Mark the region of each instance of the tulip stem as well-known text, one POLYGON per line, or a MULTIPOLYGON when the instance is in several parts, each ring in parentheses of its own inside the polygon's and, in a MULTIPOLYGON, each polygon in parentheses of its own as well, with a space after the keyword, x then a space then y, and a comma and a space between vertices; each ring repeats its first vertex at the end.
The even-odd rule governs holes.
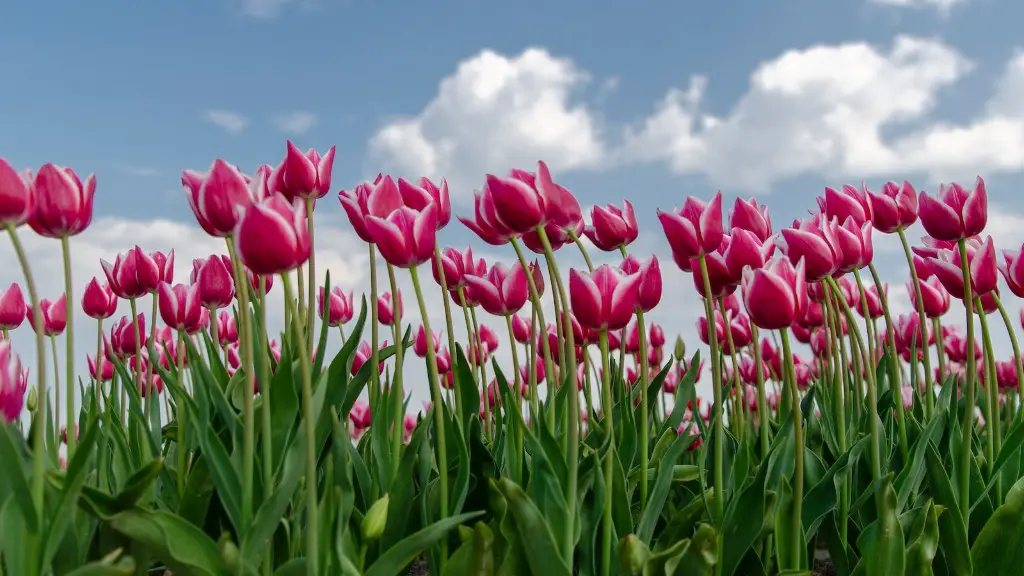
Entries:
MULTIPOLYGON (((141 332, 138 320, 137 305, 137 298, 129 298, 130 309, 132 318, 134 336, 135 352, 135 369, 133 377, 133 386, 135 386, 136 393, 145 390, 144 407, 145 415, 144 419, 147 430, 150 427, 149 414, 151 403, 151 396, 148 389, 144 389, 142 385, 142 376, 143 372, 142 365, 142 343, 141 332)), ((143 447, 147 444, 141 443, 143 447)))
POLYGON ((649 454, 649 400, 648 396, 649 376, 647 353, 647 336, 644 312, 638 308, 636 313, 639 336, 639 370, 641 390, 640 433, 640 492, 641 510, 645 509, 647 503, 649 478, 648 474, 649 454))
MULTIPOLYGON (((448 469, 449 463, 447 457, 446 443, 445 420, 443 412, 443 400, 440 387, 432 332, 430 326, 428 310, 423 295, 419 278, 417 266, 409 267, 409 272, 420 310, 423 328, 426 335, 428 373, 430 381, 430 389, 437 448, 437 463, 439 478, 440 521, 449 516, 448 469)), ((440 552, 438 556, 439 572, 443 572, 447 557, 447 538, 442 538, 439 543, 440 552)))
MULTIPOLYGON (((537 333, 544 336, 539 338, 544 359, 547 384, 548 388, 553 388, 552 379, 556 378, 556 373, 552 359, 549 340, 546 330, 547 325, 545 319, 539 292, 530 266, 521 247, 518 239, 512 238, 511 243, 521 265, 525 271, 533 310, 537 317, 538 328, 537 333)), ((539 424, 537 420, 539 414, 531 414, 531 420, 539 424)), ((551 410, 550 405, 545 408, 551 410)))
MULTIPOLYGON (((567 424, 567 443, 568 485, 566 489, 566 500, 569 510, 563 544, 563 555, 571 565, 575 546, 575 523, 578 516, 577 509, 580 412, 575 341, 570 304, 548 236, 544 228, 539 226, 537 230, 547 258, 552 269, 552 275, 563 305, 563 323, 566 341, 566 361, 570 388, 567 392, 569 402, 567 424)), ((647 436, 646 384, 643 393, 644 406, 640 423, 644 428, 641 436, 642 460, 642 474, 646 476, 647 451, 645 447, 647 436)), ((639 316, 641 331, 644 329, 642 311, 639 316)), ((530 268, 525 268, 527 277, 533 277, 530 268)), ((641 334, 641 352, 644 345, 644 336, 641 334)), ((642 366, 642 373, 646 371, 642 366)), ((608 489, 611 494, 610 483, 608 489)))
POLYGON ((604 505, 602 525, 602 557, 601 568, 603 576, 608 576, 611 572, 611 555, 613 520, 613 459, 615 455, 615 440, 613 422, 613 411, 612 378, 610 369, 608 335, 607 329, 602 329, 599 336, 600 342, 602 374, 602 413, 608 446, 604 464, 604 505))
POLYGON ((799 393, 795 379, 795 372, 789 337, 788 328, 781 328, 780 333, 783 348, 785 377, 789 382, 788 384, 794 428, 795 446, 793 500, 790 541, 792 548, 790 552, 790 558, 794 565, 785 568, 799 569, 804 549, 804 541, 802 527, 803 488, 804 480, 804 452, 803 421, 799 393))
MULTIPOLYGON (((238 325, 241 368, 244 375, 242 382, 243 400, 243 428, 242 473, 243 490, 242 499, 242 522, 247 528, 252 519, 254 483, 255 432, 254 393, 252 380, 255 375, 253 356, 253 345, 249 298, 250 282, 232 239, 228 238, 226 242, 232 266, 235 285, 235 293, 238 303, 238 325)), ((299 356, 302 365, 309 362, 309 353, 304 353, 299 356)), ((314 440, 311 435, 308 440, 311 444, 314 440)), ((312 477, 311 482, 315 483, 316 479, 312 477)), ((272 486, 266 486, 268 491, 272 486)))
MULTIPOLYGON (((147 366, 146 382, 147 388, 147 399, 154 390, 153 377, 155 369, 154 363, 159 362, 159 358, 155 351, 155 339, 157 323, 158 303, 158 297, 155 291, 151 295, 152 300, 151 315, 150 334, 146 343, 147 356, 150 360, 147 366)), ((147 413, 146 415, 147 421, 150 417, 149 410, 147 404, 147 413)), ((159 414, 159 400, 156 400, 157 404, 156 409, 159 414)))
POLYGON ((398 480, 401 450, 404 434, 404 395, 403 390, 404 370, 404 334, 401 330, 402 307, 400 294, 398 290, 393 267, 390 263, 386 263, 392 297, 392 305, 393 319, 392 326, 395 342, 395 362, 389 397, 393 407, 392 422, 393 429, 392 434, 391 459, 392 468, 390 485, 394 485, 398 480))
MULTIPOLYGON (((185 495, 187 468, 187 402, 183 399, 177 406, 177 468, 179 500, 183 499, 185 495)), ((175 351, 177 353, 176 364, 177 371, 176 375, 178 387, 183 395, 188 393, 185 386, 185 373, 184 369, 185 359, 185 330, 178 330, 177 347, 175 351)))
MULTIPOLYGON (((269 344, 267 340, 266 317, 266 276, 259 275, 258 292, 259 304, 256 321, 257 327, 256 336, 257 340, 256 345, 250 348, 257 354, 258 364, 257 369, 258 387, 262 402, 261 416, 262 424, 262 447, 264 486, 265 491, 271 490, 274 485, 273 462, 273 435, 271 405, 271 380, 269 366, 269 344)), ((269 573, 273 571, 272 557, 272 547, 268 547, 264 560, 263 573, 269 573)))
MULTIPOLYGON (((991 339, 986 317, 980 297, 975 297, 975 305, 981 314, 978 314, 981 329, 984 353, 983 358, 984 381, 985 391, 987 396, 985 409, 986 413, 986 459, 990 477, 994 475, 995 458, 998 452, 1001 441, 1001 425, 999 416, 997 384, 994 369, 994 356, 991 339)), ((994 491, 997 507, 1002 504, 1001 480, 997 479, 997 485, 994 491)))
MULTIPOLYGON (((946 376, 946 371, 944 345, 944 339, 940 317, 931 318, 933 332, 936 340, 935 344, 938 366, 937 370, 936 383, 940 385, 946 376)), ((1010 332, 1011 342, 1015 341, 1012 327, 1009 323, 1009 319, 1004 314, 1004 320, 1007 324, 1007 327, 1010 332)))
POLYGON ((470 315, 470 308, 467 304, 464 287, 460 286, 457 291, 463 314, 467 335, 467 343, 468 347, 465 351, 465 356, 470 365, 472 375, 474 379, 473 387, 480 385, 483 391, 484 413, 483 425, 486 442, 492 442, 492 434, 488 399, 486 397, 487 390, 484 378, 480 376, 479 345, 475 338, 474 323, 470 315), (479 384, 476 379, 480 379, 479 384))
MULTIPOLYGON (((371 366, 379 366, 379 343, 378 290, 376 255, 375 244, 368 244, 371 300, 370 302, 371 328, 371 366)), ((375 404, 380 392, 380 376, 378 371, 370 370, 371 386, 369 392, 371 405, 375 404)))
MULTIPOLYGON (((56 337, 52 335, 49 336, 51 354, 51 358, 54 368, 55 400, 54 405, 54 424, 55 436, 59 442, 61 438, 60 414, 59 410, 60 406, 60 384, 59 367, 57 350, 56 337)), ((65 436, 69 436, 66 425, 65 430, 65 436)))
POLYGON ((285 305, 292 310, 292 326, 299 359, 298 364, 300 372, 303 416, 306 439, 306 498, 307 532, 304 536, 306 545, 306 556, 307 574, 314 576, 320 574, 318 567, 318 549, 319 537, 317 481, 316 430, 311 378, 311 366, 300 314, 297 310, 290 279, 287 273, 280 274, 285 293, 285 305))
POLYGON ((757 389, 757 404, 759 422, 760 452, 762 462, 766 462, 770 451, 770 425, 766 402, 765 387, 765 376, 763 369, 759 336, 757 327, 751 322, 751 348, 755 366, 755 374, 757 389))
MULTIPOLYGON (((36 424, 32 427, 33 459, 32 496, 38 522, 41 522, 44 514, 45 473, 44 444, 44 428, 47 420, 46 363, 47 365, 44 333, 43 316, 40 308, 36 286, 28 260, 14 224, 8 223, 6 228, 24 276, 34 321, 36 342, 37 378, 37 393, 36 424)), ((30 536, 30 550, 38 551, 41 541, 41 532, 30 536)))
POLYGON ((529 341, 526 348, 529 355, 529 367, 530 371, 529 375, 530 399, 530 418, 536 428, 537 414, 539 414, 538 384, 537 363, 538 359, 537 348, 537 315, 531 303, 531 320, 529 334, 529 341))
POLYGON ((962 239, 958 241, 964 287, 963 301, 966 314, 966 337, 967 363, 965 376, 966 392, 966 405, 962 427, 962 438, 959 486, 959 491, 962 517, 965 525, 969 525, 970 507, 970 466, 972 455, 971 443, 973 435, 976 388, 976 359, 973 352, 975 344, 972 284, 966 241, 962 239))
MULTIPOLYGON (((514 391, 517 396, 521 396, 522 384, 520 367, 518 353, 512 323, 512 314, 506 314, 505 317, 508 333, 512 357, 512 361, 514 370, 514 391)), ((514 474, 515 483, 522 485, 523 481, 523 445, 524 441, 523 436, 523 430, 524 422, 518 421, 515 427, 516 454, 514 460, 516 467, 514 474)))
MULTIPOLYGON (((999 296, 993 292, 992 295, 999 311, 1008 333, 1014 357, 1017 378, 1018 394, 1021 398, 1024 398, 1024 364, 1021 357, 1018 339, 1013 328, 1012 322, 999 296)), ((937 337, 941 337, 941 330, 938 329, 937 337)))
POLYGON ((742 395, 740 388, 740 378, 738 361, 731 329, 731 323, 728 316, 724 300, 720 298, 718 300, 719 309, 723 319, 724 332, 731 358, 732 369, 733 413, 736 417, 736 434, 738 439, 742 440, 744 431, 744 424, 746 404, 745 395, 745 385, 742 395))
MULTIPOLYGON (((920 279, 917 273, 910 247, 904 230, 901 226, 897 232, 900 239, 909 268, 914 291, 917 312, 922 334, 926 334, 927 318, 925 312, 920 283, 920 279)), ((919 344, 924 348, 923 358, 924 370, 923 384, 926 391, 925 398, 925 404, 926 418, 931 418, 934 401, 934 390, 932 378, 930 359, 927 342, 919 344)), ((882 307, 886 314, 887 326, 891 324, 886 299, 882 299, 882 307)), ((877 286, 879 283, 877 273, 872 263, 870 270, 877 286)), ((883 295, 879 286, 879 296, 885 298, 883 295)), ((896 402, 897 406, 902 407, 902 402, 896 402)), ((903 460, 906 461, 906 453, 903 460)), ((890 328, 890 338, 892 333, 890 328)))
MULTIPOLYGON (((713 456, 714 490, 714 519, 715 525, 722 528, 724 519, 724 474, 723 467, 724 453, 723 396, 719 350, 716 331, 714 327, 714 309, 709 275, 705 256, 702 252, 698 258, 701 277, 703 282, 705 311, 708 324, 708 338, 711 351, 713 386, 714 451, 713 456)), ((718 539, 717 552, 717 557, 722 558, 722 539, 718 539)), ((783 341, 785 345, 785 335, 783 341)))
MULTIPOLYGON (((834 370, 828 380, 834 387, 835 403, 836 433, 839 454, 845 453, 847 448, 846 411, 846 369, 840 370, 834 370)), ((845 542, 848 534, 849 500, 850 495, 849 491, 851 475, 847 470, 840 474, 840 493, 838 526, 840 539, 845 542)), ((822 287, 825 294, 823 306, 823 320, 827 323, 825 329, 832 331, 826 333, 826 338, 832 338, 832 334, 841 329, 841 321, 836 310, 831 288, 825 283, 822 287)), ((835 358, 836 345, 832 344, 826 352, 831 359, 835 358)), ((840 349, 845 358, 845 343, 840 349)), ((856 403, 861 402, 862 398, 858 397, 856 403)), ((825 360, 822 365, 827 361, 831 366, 831 360, 825 360)), ((830 371, 823 370, 826 374, 830 371)))
MULTIPOLYGON (((314 200, 306 197, 305 202, 306 217, 310 247, 310 251, 308 269, 308 309, 306 319, 307 338, 309 350, 312 350, 314 343, 314 332, 316 317, 315 311, 316 291, 319 280, 316 274, 316 260, 314 226, 314 200)), ((327 300, 327 295, 325 295, 325 303, 327 300)))
MULTIPOLYGON (((75 376, 74 331, 73 327, 74 309, 73 288, 71 268, 69 236, 63 235, 61 241, 64 279, 65 283, 66 347, 66 366, 67 376, 66 380, 67 394, 67 425, 70 430, 76 420, 74 394, 76 381, 75 376)), ((69 434, 67 445, 67 456, 69 463, 76 449, 77 439, 74 434, 69 434)))
MULTIPOLYGON (((897 423, 902 461, 908 464, 910 455, 906 426, 906 416, 901 396, 901 372, 895 344, 895 332, 888 305, 888 299, 882 282, 873 264, 869 267, 885 320, 888 339, 891 351, 889 358, 890 381, 896 400, 897 423)), ((920 329, 924 342, 919 343, 919 350, 924 352, 925 371, 930 373, 930 363, 928 359, 927 326, 927 320, 922 313, 920 317, 920 329)), ((864 308, 865 319, 869 318, 867 298, 861 276, 858 270, 853 272, 864 308)), ((930 417, 933 398, 933 389, 927 385, 929 381, 926 375, 924 382, 928 392, 926 400, 926 419, 930 417)), ((869 370, 873 372, 876 368, 873 359, 869 370)), ((869 341, 868 348, 874 350, 874 341, 869 341)))
MULTIPOLYGON (((588 272, 593 272, 594 267, 591 259, 585 246, 578 235, 572 229, 566 229, 566 232, 576 245, 580 251, 583 257, 588 270, 588 272)), ((624 258, 626 257, 625 252, 625 246, 619 246, 624 258)))
POLYGON ((103 368, 106 361, 103 348, 103 318, 97 319, 97 350, 94 363, 95 365, 94 386, 93 390, 97 411, 101 410, 101 406, 103 377, 103 368))
MULTIPOLYGON (((434 264, 437 271, 437 278, 440 286, 445 315, 449 353, 456 354, 456 343, 453 328, 453 324, 449 292, 447 285, 447 281, 442 261, 440 246, 435 243, 434 258, 434 264)), ((456 421, 462 421, 461 418, 463 412, 459 374, 458 370, 452 368, 452 380, 455 409, 457 416, 456 421)), ((514 346, 514 339, 511 344, 514 346)))

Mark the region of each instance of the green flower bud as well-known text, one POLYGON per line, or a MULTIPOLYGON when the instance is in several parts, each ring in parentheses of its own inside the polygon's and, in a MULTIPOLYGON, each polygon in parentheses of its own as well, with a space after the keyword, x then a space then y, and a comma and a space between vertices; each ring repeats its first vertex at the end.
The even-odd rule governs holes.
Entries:
POLYGON ((28 411, 34 413, 38 406, 38 399, 35 387, 30 387, 26 400, 26 407, 28 411))
POLYGON ((677 336, 674 353, 676 359, 681 361, 685 360, 686 348, 685 343, 681 336, 677 336))
POLYGON ((641 576, 644 571, 644 566, 652 554, 646 545, 634 535, 630 534, 622 540, 620 548, 621 573, 625 576, 641 576))
POLYGON ((361 531, 364 539, 369 542, 380 538, 384 531, 386 526, 389 503, 389 495, 385 494, 372 505, 363 518, 361 525, 361 531))

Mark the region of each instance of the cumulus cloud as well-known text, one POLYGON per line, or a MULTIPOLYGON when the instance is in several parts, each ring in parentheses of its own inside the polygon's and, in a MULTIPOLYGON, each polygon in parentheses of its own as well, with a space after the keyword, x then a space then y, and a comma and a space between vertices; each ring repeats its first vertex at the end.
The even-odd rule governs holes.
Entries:
POLYGON ((221 109, 208 110, 204 114, 204 119, 208 122, 213 124, 232 134, 238 134, 245 130, 249 124, 249 120, 244 116, 234 111, 221 109))
POLYGON ((305 111, 296 111, 276 117, 274 122, 280 131, 286 134, 301 135, 307 132, 317 124, 317 116, 311 112, 305 111))
POLYGON ((370 140, 370 154, 375 166, 409 176, 448 177, 453 194, 464 199, 469 198, 474 186, 478 186, 485 172, 503 173, 513 166, 528 166, 543 158, 556 171, 595 167, 606 154, 599 123, 587 105, 574 99, 574 95, 588 82, 589 76, 569 59, 554 57, 544 49, 530 48, 516 56, 506 56, 487 50, 459 63, 454 73, 441 81, 435 98, 415 115, 395 119, 378 130, 370 140))

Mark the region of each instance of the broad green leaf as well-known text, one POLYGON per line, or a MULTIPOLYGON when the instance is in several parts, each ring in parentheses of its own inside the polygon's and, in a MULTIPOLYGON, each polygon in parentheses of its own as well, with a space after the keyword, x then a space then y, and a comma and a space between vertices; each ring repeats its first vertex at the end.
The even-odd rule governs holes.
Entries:
POLYGON ((971 558, 978 575, 997 574, 1001 576, 1024 575, 1024 479, 1020 479, 1011 489, 1004 504, 998 508, 985 525, 971 549, 971 558))
POLYGON ((518 486, 507 479, 502 479, 496 484, 508 503, 508 510, 513 520, 516 531, 526 553, 526 559, 534 576, 568 576, 571 572, 570 568, 564 561, 551 531, 537 507, 518 486))
POLYGON ((405 538, 379 557, 365 573, 365 576, 400 576, 411 562, 441 538, 445 538, 452 529, 461 524, 480 516, 483 512, 475 512, 451 517, 436 522, 405 538))
POLYGON ((857 541, 861 554, 861 560, 855 569, 854 574, 874 575, 879 574, 903 574, 905 565, 905 547, 903 533, 896 513, 897 505, 897 496, 892 484, 892 478, 890 474, 884 479, 880 492, 881 502, 879 506, 879 516, 874 522, 865 527, 857 541))
POLYGON ((491 529, 484 523, 478 522, 472 532, 472 536, 453 554, 445 568, 443 576, 492 576, 495 570, 494 561, 494 535, 491 529))

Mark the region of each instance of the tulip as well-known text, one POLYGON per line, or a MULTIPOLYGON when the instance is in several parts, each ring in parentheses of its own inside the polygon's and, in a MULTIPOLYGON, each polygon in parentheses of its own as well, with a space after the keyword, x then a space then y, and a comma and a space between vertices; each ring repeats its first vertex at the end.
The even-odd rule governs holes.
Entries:
POLYGON ((638 238, 638 227, 633 206, 629 201, 625 199, 622 210, 613 205, 593 207, 591 213, 592 224, 584 229, 584 235, 599 249, 605 251, 614 251, 629 245, 638 238))
POLYGON ((965 191, 962 186, 956 183, 940 187, 937 199, 922 191, 919 197, 920 209, 919 214, 922 225, 930 236, 938 240, 947 241, 956 241, 980 234, 986 226, 988 213, 987 191, 983 179, 978 177, 975 188, 969 192, 965 191))
MULTIPOLYGON (((134 324, 130 316, 122 316, 117 323, 111 327, 110 340, 110 349, 119 357, 133 356, 137 353, 139 349, 136 345, 134 324)), ((146 345, 145 314, 140 314, 136 316, 141 341, 139 345, 143 350, 146 345)), ((126 367, 131 365, 126 363, 126 367)))
POLYGON ((20 287, 17 283, 12 283, 6 291, 0 291, 0 328, 5 332, 19 327, 26 318, 26 303, 20 287))
POLYGON ((718 250, 723 238, 722 207, 722 196, 720 192, 715 195, 710 203, 706 205, 701 201, 691 196, 687 198, 681 210, 677 212, 664 212, 659 210, 658 216, 673 253, 673 257, 679 267, 685 271, 690 271, 692 267, 691 260, 705 254, 718 250))
POLYGON ((238 335, 237 322, 234 315, 225 310, 220 312, 217 318, 217 337, 221 346, 226 346, 238 341, 238 335))
POLYGON ((780 236, 776 240, 780 249, 789 259, 794 264, 802 259, 805 263, 807 283, 816 283, 836 272, 842 263, 842 255, 828 225, 821 226, 819 216, 810 220, 794 222, 793 228, 783 229, 780 236))
MULTIPOLYGON (((372 348, 368 342, 362 342, 354 353, 352 362, 351 373, 354 377, 363 366, 367 362, 372 358, 372 348)), ((380 362, 378 366, 378 373, 383 373, 384 366, 384 362, 380 362)), ((380 345, 381 348, 386 348, 389 343, 385 340, 380 345)))
POLYGON ((318 310, 321 318, 325 317, 325 310, 329 326, 334 327, 341 326, 350 321, 354 315, 353 302, 353 294, 351 290, 347 295, 342 291, 340 287, 334 287, 327 295, 327 300, 325 303, 325 291, 324 287, 320 287, 318 297, 318 310))
POLYGON ((512 316, 513 332, 514 339, 521 344, 525 344, 529 343, 530 339, 531 326, 529 321, 518 315, 512 316))
POLYGON ((849 219, 853 219, 853 226, 858 228, 871 221, 871 212, 866 187, 858 188, 851 185, 844 185, 841 192, 826 186, 824 197, 818 197, 818 203, 821 211, 829 221, 836 220, 841 223, 845 223, 849 219))
MULTIPOLYGON (((451 356, 449 350, 446 348, 437 347, 436 362, 439 375, 440 374, 446 374, 450 372, 451 368, 451 356)), ((440 333, 437 334, 438 345, 440 343, 440 333)), ((424 352, 424 358, 426 355, 424 352)))
POLYGON ((403 422, 403 439, 405 443, 408 443, 418 423, 418 418, 414 415, 405 415, 403 422))
POLYGON ((285 158, 269 177, 267 184, 270 193, 281 193, 290 201, 297 199, 316 199, 325 197, 330 190, 335 151, 334 145, 321 157, 315 149, 311 148, 305 154, 288 140, 285 158))
POLYGON ((87 316, 94 319, 100 320, 108 318, 116 312, 118 299, 108 285, 101 285, 95 277, 86 286, 82 300, 82 307, 87 316))
POLYGON ((934 334, 930 326, 926 325, 923 333, 918 314, 901 314, 895 321, 894 331, 897 352, 901 354, 906 361, 910 361, 912 348, 916 348, 917 359, 923 358, 925 350, 929 345, 934 344, 934 334))
POLYGON ((300 199, 290 204, 282 195, 275 195, 266 200, 248 205, 237 226, 236 241, 241 262, 256 274, 263 275, 281 274, 295 269, 302 265, 310 256, 311 246, 306 221, 306 210, 300 199))
POLYGON ((646 313, 654 309, 660 302, 662 295, 662 277, 658 260, 655 254, 648 261, 641 264, 633 258, 634 264, 627 269, 626 261, 630 261, 631 257, 627 258, 623 263, 623 270, 628 274, 636 274, 640 277, 637 286, 637 309, 646 313))
POLYGON ((377 302, 377 312, 379 322, 384 325, 390 325, 394 322, 395 312, 400 318, 403 314, 402 299, 400 290, 396 299, 396 305, 393 305, 391 292, 386 292, 379 296, 377 302))
MULTIPOLYGON (((991 236, 988 236, 983 244, 978 245, 976 241, 966 243, 967 255, 971 285, 971 292, 975 297, 982 296, 996 289, 998 280, 998 268, 995 249, 991 236)), ((964 276, 961 267, 961 256, 960 247, 950 250, 940 250, 936 256, 929 259, 933 273, 952 296, 962 300, 965 296, 964 276)))
MULTIPOLYGON (((950 293, 945 288, 939 278, 933 276, 926 280, 920 281, 921 298, 925 314, 927 318, 937 318, 942 316, 949 310, 951 303, 950 293)), ((916 309, 917 306, 917 297, 912 284, 908 284, 908 292, 916 309)))
MULTIPOLYGON (((247 208, 253 203, 254 195, 246 178, 237 167, 231 165, 218 158, 213 163, 208 173, 203 174, 189 170, 183 171, 181 180, 190 206, 200 225, 208 234, 217 237, 227 237, 233 235, 239 220, 239 208, 247 208)), ((273 240, 268 240, 268 245, 273 245, 273 240)))
POLYGON ((651 346, 658 348, 665 346, 666 340, 663 328, 658 323, 652 323, 649 328, 649 334, 648 339, 651 346))
POLYGON ((677 432, 678 436, 684 436, 692 438, 691 442, 686 449, 689 452, 693 452, 702 446, 703 442, 699 426, 691 420, 686 420, 684 419, 680 425, 677 432))
POLYGON ((1024 243, 1018 252, 1008 251, 1003 251, 1004 262, 998 267, 1003 276, 1012 293, 1021 298, 1024 298, 1024 243))
POLYGON ((340 190, 338 198, 348 217, 354 231, 363 241, 369 243, 373 242, 366 227, 365 218, 369 211, 369 197, 373 193, 374 187, 383 181, 383 176, 379 175, 374 183, 362 183, 358 185, 351 191, 340 190))
POLYGON ((137 245, 124 254, 118 254, 113 264, 101 259, 101 264, 110 288, 119 298, 130 299, 138 298, 155 291, 161 280, 161 269, 153 258, 137 245))
POLYGON ((0 157, 0 225, 5 226, 12 225, 16 227, 25 223, 33 213, 33 195, 31 191, 31 173, 27 170, 20 174, 12 168, 5 158, 0 157))
MULTIPOLYGON (((876 319, 883 316, 884 312, 878 290, 877 286, 871 285, 865 289, 865 300, 867 304, 867 317, 871 319, 876 319)), ((864 318, 865 306, 861 305, 856 308, 858 313, 864 318)), ((886 283, 883 288, 885 294, 888 295, 888 286, 886 283)), ((913 294, 914 290, 910 289, 908 293, 913 294)), ((912 300, 915 298, 911 296, 912 300)))
POLYGON ((484 276, 466 275, 464 278, 474 301, 478 302, 488 313, 498 316, 504 316, 517 313, 525 304, 529 297, 529 293, 526 272, 518 261, 509 268, 500 263, 495 263, 484 276))
MULTIPOLYGON (((465 252, 450 247, 442 249, 440 258, 447 290, 455 291, 465 286, 464 275, 485 276, 487 269, 484 260, 475 258, 471 247, 467 247, 465 252)), ((440 284, 440 276, 436 259, 431 259, 434 280, 440 284)))
POLYGON ((753 198, 747 201, 737 198, 733 208, 729 214, 729 227, 734 235, 737 228, 751 232, 761 243, 767 243, 772 234, 772 225, 767 206, 761 205, 753 198))
POLYGON ((449 223, 452 215, 447 181, 443 178, 440 188, 427 178, 423 176, 416 185, 400 178, 398 182, 398 189, 406 206, 418 211, 424 211, 428 205, 433 204, 437 210, 436 230, 441 230, 449 223))
MULTIPOLYGON (((40 300, 39 307, 43 323, 43 331, 46 336, 54 336, 63 333, 67 323, 66 310, 66 295, 62 294, 59 298, 53 301, 44 298, 40 300)), ((30 306, 26 306, 25 311, 27 318, 34 329, 39 329, 35 325, 35 316, 30 306)))
POLYGON ((274 275, 259 275, 246 268, 246 273, 253 290, 258 294, 260 290, 260 281, 263 280, 265 293, 270 293, 274 284, 274 275))
MULTIPOLYGON (((157 265, 159 281, 169 283, 173 283, 174 262, 174 250, 172 249, 166 254, 155 250, 150 256, 157 265)), ((150 291, 155 293, 156 289, 155 287, 150 291)))
POLYGON ((458 219, 486 243, 497 246, 506 244, 518 234, 504 223, 498 216, 493 194, 486 184, 483 190, 474 195, 474 219, 460 217, 458 219))
POLYGON ((486 325, 480 325, 477 335, 477 339, 486 344, 488 351, 492 352, 498 349, 499 345, 499 341, 495 332, 491 328, 486 325))
POLYGON ((756 270, 748 268, 743 272, 742 291, 745 306, 751 321, 760 328, 771 330, 787 328, 803 315, 809 304, 805 271, 805 262, 801 257, 795 269, 788 259, 776 258, 766 264, 764 268, 756 270))
POLYGON ((28 223, 33 230, 42 236, 52 238, 62 238, 77 235, 90 225, 93 215, 93 202, 96 185, 95 175, 90 175, 83 184, 75 172, 70 168, 60 167, 48 162, 43 166, 35 176, 31 184, 31 188, 33 208, 28 223))
POLYGON ((629 322, 636 307, 637 289, 640 279, 639 275, 626 275, 607 264, 598 267, 590 274, 570 269, 569 279, 571 308, 581 325, 592 330, 616 330, 624 328, 629 322))
POLYGON ((104 382, 110 381, 113 377, 114 373, 114 363, 103 357, 100 357, 100 361, 102 365, 99 376, 97 376, 97 363, 95 358, 91 355, 87 355, 87 362, 90 375, 94 380, 98 379, 99 381, 104 382))
POLYGON ((196 284, 189 286, 182 284, 171 285, 167 283, 160 283, 158 290, 158 305, 162 320, 170 327, 179 330, 194 330, 200 324, 202 306, 200 294, 201 290, 196 284))
POLYGON ((867 193, 867 200, 873 226, 881 233, 891 233, 908 228, 918 220, 918 198, 916 190, 909 182, 904 181, 902 186, 890 181, 883 185, 881 194, 867 193))
POLYGON ((25 396, 28 386, 28 371, 22 368, 20 360, 13 350, 10 341, 0 342, 0 420, 5 424, 11 424, 19 421, 25 402, 25 396))
POLYGON ((755 233, 739 228, 733 228, 728 236, 729 240, 724 253, 724 260, 733 284, 738 285, 742 276, 742 272, 745 267, 760 268, 771 258, 775 250, 775 243, 762 241, 755 233))
MULTIPOLYGON (((718 249, 704 256, 708 282, 711 292, 710 296, 714 299, 721 299, 733 295, 739 284, 740 276, 731 270, 726 259, 726 255, 731 245, 731 239, 730 235, 724 235, 718 249)), ((704 281, 704 276, 701 272, 700 258, 692 258, 687 269, 695 272, 692 276, 694 287, 699 295, 703 298, 707 297, 704 281)))
MULTIPOLYGON (((424 358, 427 356, 427 351, 428 345, 426 332, 423 326, 420 326, 414 341, 414 351, 417 356, 424 358)), ((433 344, 435 350, 439 350, 441 341, 441 332, 434 332, 432 335, 433 344)))
POLYGON ((526 181, 521 173, 514 173, 505 178, 487 174, 486 179, 487 188, 490 192, 497 217, 512 231, 521 234, 532 230, 536 227, 543 224, 546 213, 544 199, 534 186, 534 182, 526 181))
POLYGON ((995 362, 996 381, 1000 390, 1007 391, 1018 389, 1018 374, 1016 361, 1012 359, 1007 361, 999 361, 995 362))
POLYGON ((669 370, 666 374, 662 387, 663 391, 667 394, 675 394, 679 383, 679 373, 675 370, 669 370))
POLYGON ((368 428, 372 425, 371 412, 371 406, 366 402, 361 400, 357 400, 350 411, 349 417, 355 427, 362 429, 368 428))
MULTIPOLYGON (((437 208, 434 204, 430 204, 421 212, 405 206, 397 207, 384 218, 371 214, 366 217, 367 230, 385 260, 394 266, 405 268, 411 268, 430 260, 433 256, 436 239, 437 208)), ((374 209, 374 195, 371 199, 371 213, 374 209)))
MULTIPOLYGON (((946 355, 951 362, 962 365, 966 364, 968 353, 968 343, 962 332, 957 327, 951 326, 944 326, 942 330, 943 346, 946 355)), ((974 359, 981 360, 983 353, 982 348, 978 341, 974 341, 974 359)))
POLYGON ((870 264, 873 258, 872 227, 870 223, 866 222, 858 226, 852 217, 848 217, 840 226, 839 220, 833 219, 828 224, 831 233, 830 237, 834 240, 835 252, 839 262, 838 271, 844 273, 862 269, 870 264))
POLYGON ((198 273, 194 275, 193 281, 200 306, 216 310, 230 306, 235 295, 233 277, 228 261, 227 265, 220 256, 212 256, 206 260, 198 259, 194 262, 194 266, 198 263, 198 273))

